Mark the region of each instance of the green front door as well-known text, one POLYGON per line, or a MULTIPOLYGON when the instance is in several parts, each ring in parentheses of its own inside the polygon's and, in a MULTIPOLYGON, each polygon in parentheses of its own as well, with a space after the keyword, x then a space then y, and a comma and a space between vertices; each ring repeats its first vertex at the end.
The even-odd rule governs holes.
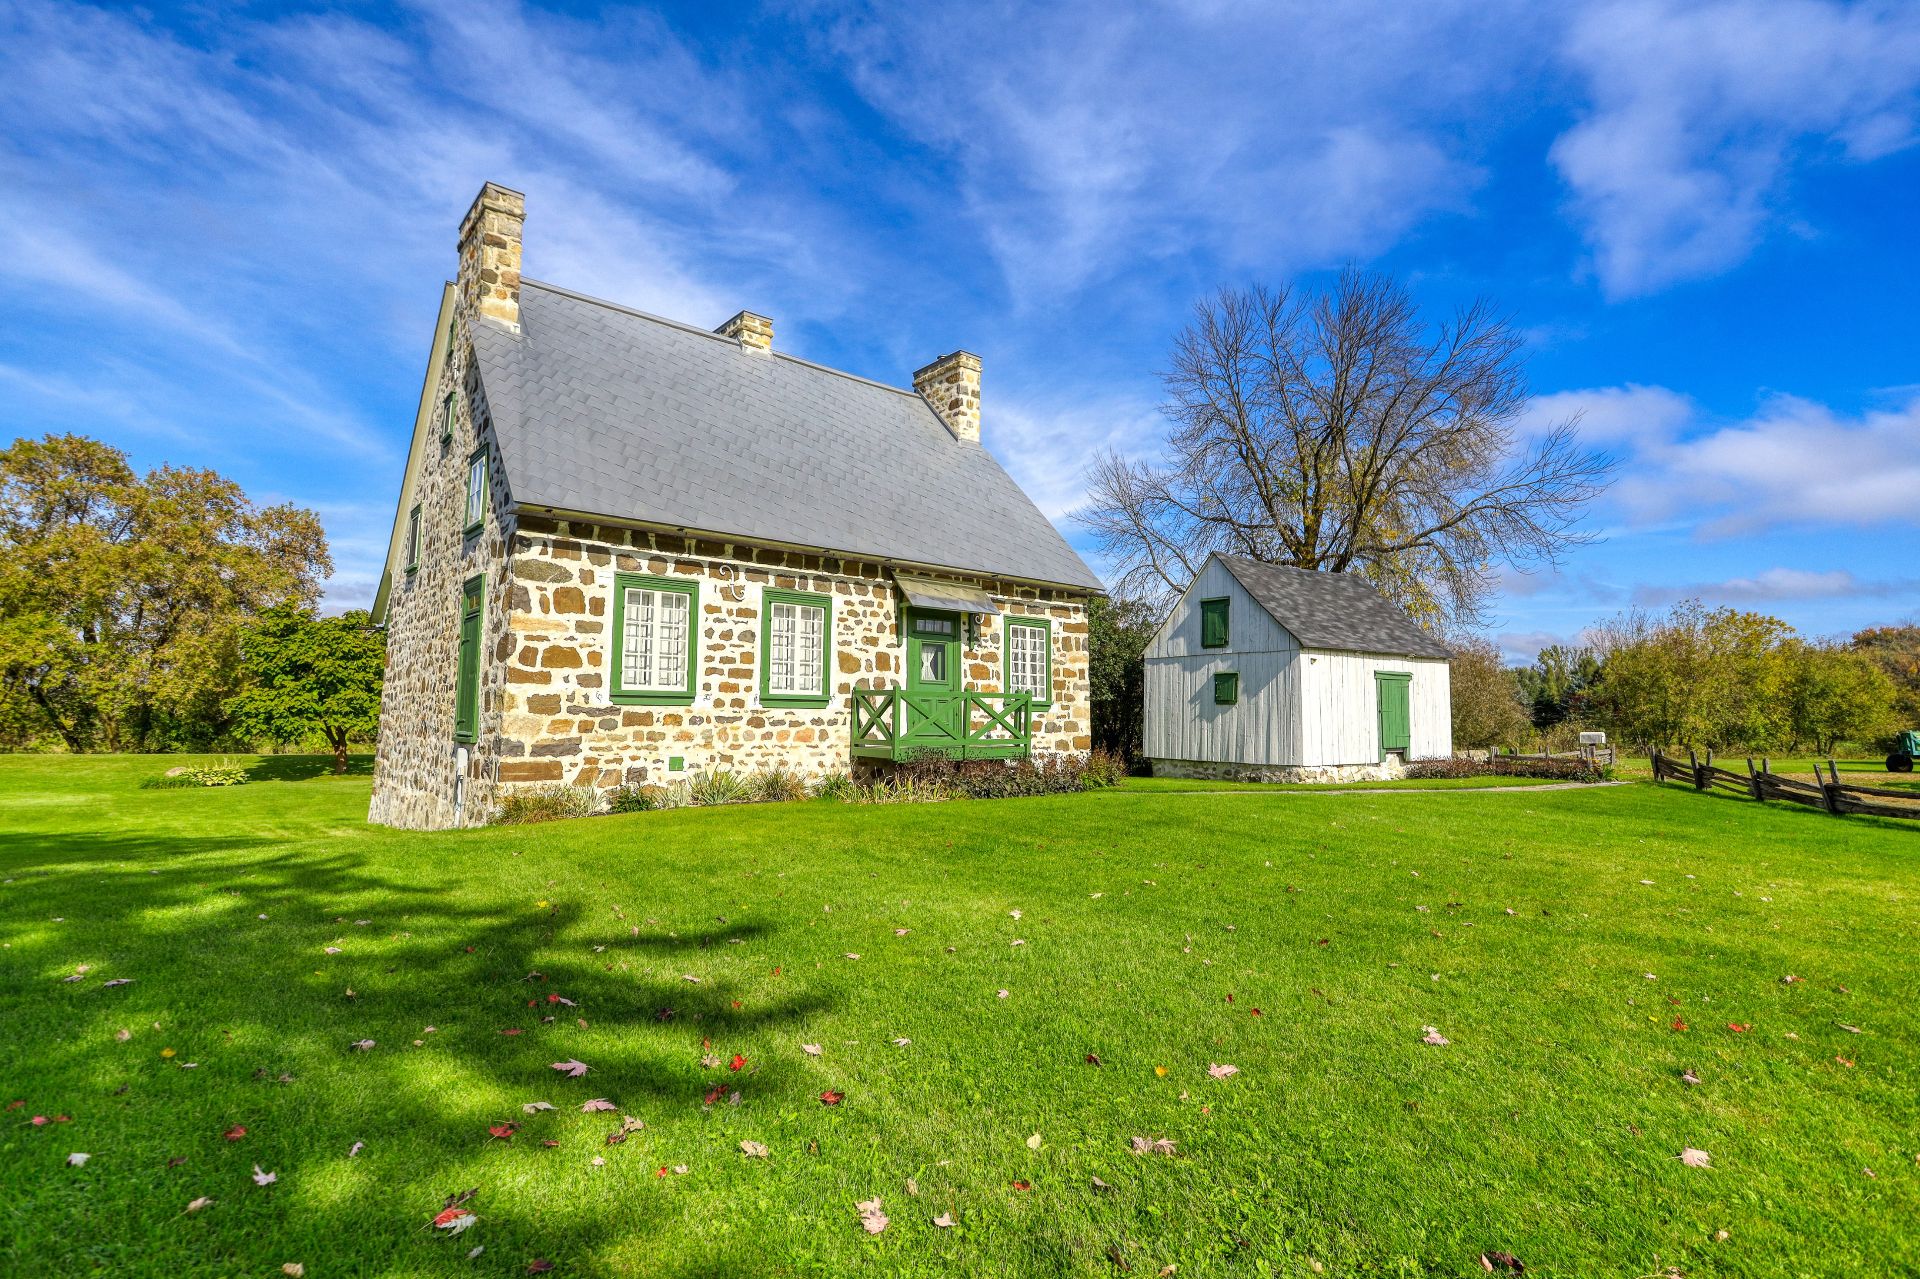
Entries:
POLYGON ((929 748, 962 745, 966 736, 965 709, 961 671, 961 629, 965 622, 960 614, 917 609, 907 611, 907 703, 904 736, 908 744, 929 748))
POLYGON ((1390 752, 1408 753, 1410 745, 1410 673, 1375 672, 1377 697, 1380 749, 1382 760, 1390 752))

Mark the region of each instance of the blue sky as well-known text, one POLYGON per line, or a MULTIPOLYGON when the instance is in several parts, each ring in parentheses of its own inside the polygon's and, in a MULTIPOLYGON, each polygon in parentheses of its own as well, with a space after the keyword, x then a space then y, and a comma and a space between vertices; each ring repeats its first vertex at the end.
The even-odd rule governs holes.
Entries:
POLYGON ((898 385, 925 361, 962 345, 984 357, 984 438, 1068 535, 1087 457, 1101 447, 1151 454, 1160 438, 1157 369, 1195 299, 1223 284, 1322 280, 1347 261, 1397 272, 1435 314, 1484 293, 1527 331, 1536 421, 1581 411, 1589 438, 1622 456, 1622 479, 1590 519, 1601 539, 1551 571, 1509 578, 1487 628, 1518 655, 1628 606, 1692 595, 1772 612, 1817 635, 1920 614, 1920 4, 1771 0, 1538 4, 1531 0, 884 6, 818 4, 575 8, 472 1, 404 6, 202 5, 129 9, 0 0, 1 438, 72 429, 111 440, 144 466, 166 461, 218 468, 262 500, 296 500, 321 512, 335 548, 334 606, 368 602, 380 567, 441 281, 453 271, 457 220, 486 178, 526 191, 528 275, 704 325, 746 308, 774 316, 779 348, 898 385))

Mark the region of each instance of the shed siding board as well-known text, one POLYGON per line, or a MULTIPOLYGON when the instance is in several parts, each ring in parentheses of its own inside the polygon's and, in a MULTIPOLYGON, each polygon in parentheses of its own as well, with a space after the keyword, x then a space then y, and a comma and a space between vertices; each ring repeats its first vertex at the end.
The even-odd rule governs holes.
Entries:
POLYGON ((1211 649, 1202 654, 1148 659, 1145 678, 1146 708, 1144 751, 1149 758, 1273 765, 1296 764, 1299 751, 1300 660, 1297 651, 1238 652, 1211 649), (1214 703, 1213 675, 1228 670, 1239 675, 1239 700, 1230 706, 1214 703))
POLYGON ((1299 645, 1292 635, 1257 602, 1217 558, 1210 558, 1188 591, 1181 597, 1145 652, 1148 659, 1168 657, 1211 657, 1221 653, 1298 652, 1299 645), (1201 642, 1200 601, 1220 597, 1231 598, 1229 633, 1230 643, 1226 650, 1205 648, 1201 642))
POLYGON ((1301 764, 1312 767, 1372 764, 1381 759, 1375 672, 1402 672, 1410 674, 1411 759, 1442 757, 1451 755, 1449 668, 1445 661, 1331 652, 1303 654, 1301 764))

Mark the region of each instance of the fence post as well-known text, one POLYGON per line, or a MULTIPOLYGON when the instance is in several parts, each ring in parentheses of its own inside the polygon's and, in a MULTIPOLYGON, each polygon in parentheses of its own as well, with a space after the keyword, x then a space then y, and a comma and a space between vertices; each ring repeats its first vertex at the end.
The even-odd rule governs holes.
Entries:
POLYGON ((1763 799, 1760 782, 1754 766, 1753 757, 1746 757, 1746 764, 1749 777, 1749 787, 1753 798, 1758 802, 1763 799))
MULTIPOLYGON (((1694 748, 1689 747, 1689 759, 1692 783, 1696 790, 1705 790, 1706 786, 1697 753, 1694 748)), ((1709 762, 1711 759, 1711 750, 1709 750, 1709 762)))
POLYGON ((1837 770, 1833 770, 1833 760, 1827 761, 1832 775, 1831 781, 1821 779, 1819 764, 1816 759, 1814 772, 1816 780, 1819 784, 1826 809, 1830 814, 1839 815, 1840 811, 1837 804, 1838 779, 1837 770))

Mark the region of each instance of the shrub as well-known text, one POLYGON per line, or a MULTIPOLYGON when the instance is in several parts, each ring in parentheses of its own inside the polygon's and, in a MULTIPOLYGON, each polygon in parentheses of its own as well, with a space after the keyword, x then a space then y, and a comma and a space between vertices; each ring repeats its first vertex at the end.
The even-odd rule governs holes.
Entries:
POLYGON ((1047 756, 1039 760, 981 760, 958 762, 940 756, 925 756, 900 764, 894 778, 934 785, 953 798, 1000 798, 1071 793, 1112 785, 1125 775, 1124 766, 1114 754, 1101 752, 1097 761, 1090 755, 1047 756))
POLYGON ((903 769, 890 778, 878 779, 861 790, 860 802, 878 804, 941 802, 955 797, 956 792, 939 778, 909 775, 903 769))
POLYGON ((211 764, 173 767, 160 776, 142 783, 142 788, 153 789, 220 787, 246 784, 249 780, 247 768, 237 760, 223 758, 211 764))
POLYGON ((1491 763, 1484 759, 1461 757, 1415 761, 1408 765, 1404 776, 1410 779, 1435 779, 1498 776, 1541 778, 1568 781, 1595 782, 1611 779, 1612 770, 1609 766, 1577 758, 1539 759, 1499 756, 1491 763))
POLYGON ((1086 763, 1082 775, 1082 788, 1088 790, 1108 788, 1118 785, 1129 774, 1126 760, 1119 753, 1103 748, 1096 748, 1086 758, 1086 763))
POLYGON ((493 820, 494 824, 527 824, 589 816, 598 808, 598 793, 592 788, 556 784, 535 789, 512 792, 501 798, 493 820))
POLYGON ((668 806, 663 801, 666 794, 665 787, 650 785, 623 785, 612 792, 608 799, 608 813, 642 812, 668 806))
POLYGON ((719 805, 746 801, 753 796, 748 780, 727 769, 717 769, 691 778, 687 784, 692 803, 706 806, 719 805))
POLYGON ((753 774, 747 780, 752 799, 761 802, 784 802, 807 798, 807 787, 799 776, 782 767, 776 766, 771 769, 753 774))
POLYGON ((821 779, 813 788, 813 794, 816 799, 835 802, 851 803, 860 801, 861 795, 861 786, 847 773, 832 773, 821 779))

